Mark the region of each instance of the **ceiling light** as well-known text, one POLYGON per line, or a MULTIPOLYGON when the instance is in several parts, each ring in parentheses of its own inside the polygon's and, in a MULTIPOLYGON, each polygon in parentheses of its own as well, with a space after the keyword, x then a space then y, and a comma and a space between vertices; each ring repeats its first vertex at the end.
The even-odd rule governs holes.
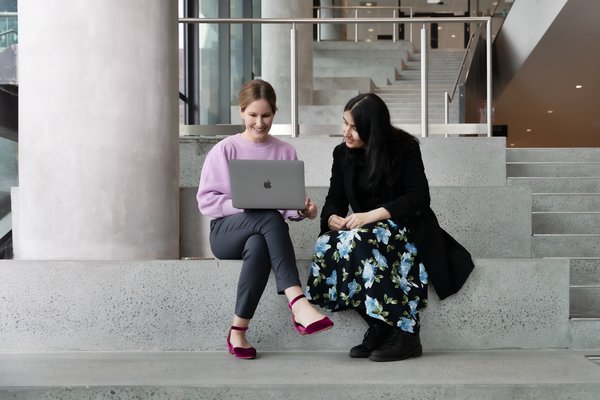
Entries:
POLYGON ((438 26, 438 30, 442 30, 442 26, 438 26))
POLYGON ((364 4, 369 7, 372 6, 372 3, 368 2, 364 4))
POLYGON ((529 133, 533 131, 531 128, 527 128, 526 131, 528 133, 529 133))
POLYGON ((452 38, 456 38, 456 35, 454 34, 451 35, 452 38))
POLYGON ((547 110, 548 115, 549 114, 551 114, 555 111, 551 110, 547 110))
POLYGON ((369 28, 368 31, 369 32, 374 32, 374 29, 373 28, 369 28))
POLYGON ((583 86, 579 84, 577 85, 576 86, 577 89, 581 89, 583 86))

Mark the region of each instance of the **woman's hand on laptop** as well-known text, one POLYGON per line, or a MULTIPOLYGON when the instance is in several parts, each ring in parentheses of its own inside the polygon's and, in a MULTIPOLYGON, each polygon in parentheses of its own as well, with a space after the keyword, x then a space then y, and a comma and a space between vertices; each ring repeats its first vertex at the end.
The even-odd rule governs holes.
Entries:
POLYGON ((315 203, 314 204, 310 198, 311 197, 307 197, 304 209, 298 211, 299 215, 307 218, 312 219, 316 218, 318 211, 318 209, 315 203))

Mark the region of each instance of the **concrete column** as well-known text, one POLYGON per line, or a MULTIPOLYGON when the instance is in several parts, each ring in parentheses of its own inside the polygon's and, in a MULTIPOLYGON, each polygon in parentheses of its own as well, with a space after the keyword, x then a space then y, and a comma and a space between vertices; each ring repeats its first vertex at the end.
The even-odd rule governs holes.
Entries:
MULTIPOLYGON (((269 81, 276 91, 278 100, 277 105, 279 110, 275 118, 275 123, 290 123, 291 80, 290 73, 290 34, 291 24, 263 24, 261 33, 262 79, 269 81)), ((312 58, 313 29, 312 24, 297 24, 298 36, 298 104, 312 104, 313 72, 312 58)), ((312 0, 262 0, 261 7, 262 18, 312 18, 312 0)))
MULTIPOLYGON (((320 30, 321 36, 321 40, 341 41, 345 41, 347 33, 346 25, 342 24, 322 24, 320 30)), ((346 18, 348 15, 348 9, 333 9, 321 8, 321 18, 346 18)), ((338 7, 348 7, 348 0, 321 0, 321 6, 325 7, 329 7, 333 6, 338 7)))
POLYGON ((20 79, 19 118, 19 174, 17 259, 162 259, 178 257, 179 170, 178 137, 178 115, 177 2, 160 0, 57 0, 51 1, 19 0, 20 79))

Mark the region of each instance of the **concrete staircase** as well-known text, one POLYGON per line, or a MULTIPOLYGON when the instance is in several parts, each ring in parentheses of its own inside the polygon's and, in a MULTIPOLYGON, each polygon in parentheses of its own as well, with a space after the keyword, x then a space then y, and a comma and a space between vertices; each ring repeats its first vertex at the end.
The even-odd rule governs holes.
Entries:
POLYGON ((580 345, 589 345, 588 341, 600 342, 599 334, 582 339, 577 334, 578 330, 600 332, 600 148, 575 148, 573 149, 507 149, 507 173, 509 185, 524 185, 531 188, 533 193, 532 214, 532 228, 533 236, 532 249, 534 257, 560 258, 570 260, 570 315, 573 328, 573 337, 575 341, 583 340, 580 345))
MULTIPOLYGON (((224 337, 229 325, 240 261, 214 260, 206 249, 206 219, 199 215, 194 198, 197 179, 203 157, 217 139, 189 137, 181 139, 181 251, 195 259, 185 260, 93 261, 0 261, 0 398, 20 399, 173 398, 245 398, 249 399, 352 398, 465 399, 562 398, 596 399, 600 390, 600 370, 589 356, 600 350, 597 333, 573 326, 569 319, 569 259, 531 257, 531 188, 519 185, 506 185, 506 154, 504 138, 424 138, 421 143, 435 209, 443 226, 465 244, 475 256, 476 269, 461 292, 441 303, 432 291, 429 306, 422 314, 424 358, 381 365, 365 360, 352 360, 346 355, 349 348, 361 340, 366 326, 352 313, 330 314, 336 325, 332 331, 313 337, 301 337, 292 330, 285 299, 275 294, 274 284, 270 281, 248 336, 261 355, 256 361, 242 362, 226 354, 224 337)), ((332 150, 340 137, 310 136, 290 139, 306 163, 308 191, 320 205, 325 195, 332 150)), ((302 279, 308 275, 310 250, 318 229, 314 221, 290 224, 302 279)))
MULTIPOLYGON (((180 246, 182 260, 92 261, 0 261, 0 399, 130 399, 225 399, 229 398, 258 399, 361 399, 367 397, 386 399, 572 399, 595 400, 600 396, 600 366, 596 365, 600 341, 594 318, 573 319, 573 292, 576 282, 590 283, 599 274, 597 257, 545 257, 536 239, 538 226, 549 226, 546 217, 531 217, 532 208, 553 210, 554 204, 576 204, 574 211, 589 211, 600 203, 592 195, 581 201, 569 196, 553 198, 536 194, 539 186, 516 184, 520 178, 507 178, 507 169, 512 176, 512 156, 503 138, 422 138, 421 146, 432 195, 432 205, 443 227, 464 244, 474 256, 476 268, 461 292, 441 303, 431 291, 429 306, 422 313, 424 357, 404 362, 379 364, 347 357, 348 348, 360 342, 366 326, 352 313, 333 313, 334 330, 314 337, 300 337, 293 331, 285 299, 275 294, 274 285, 270 280, 248 335, 260 353, 257 361, 234 360, 225 350, 225 337, 232 311, 240 261, 214 260, 207 243, 208 219, 198 213, 195 197, 199 173, 205 155, 219 138, 188 136, 180 140, 181 169, 180 246)), ((335 50, 322 43, 324 54, 315 56, 315 81, 317 105, 301 109, 300 120, 339 125, 342 105, 354 93, 375 90, 387 99, 395 118, 404 123, 416 112, 401 103, 415 100, 403 97, 418 74, 418 59, 410 57, 410 50, 394 44, 397 55, 383 57, 381 51, 368 52, 368 57, 344 57, 345 48, 335 50), (358 73, 369 69, 369 63, 379 64, 378 58, 396 63, 392 70, 377 65, 375 75, 358 73), (333 59, 341 56, 356 76, 343 77, 333 59)), ((342 140, 338 137, 311 135, 290 139, 305 162, 308 194, 321 206, 326 195, 333 147, 342 140)), ((309 259, 318 229, 317 220, 290 224, 302 279, 309 275, 309 259)), ((440 76, 431 82, 431 91, 446 90, 449 78, 441 73, 451 61, 440 54, 440 76)), ((573 231, 579 222, 561 220, 562 225, 573 231)), ((391 43, 380 43, 384 53, 391 43)), ((351 49, 367 45, 351 43, 351 49)), ((586 229, 593 232, 593 222, 586 229)))
MULTIPOLYGON (((390 109, 393 123, 398 125, 419 124, 421 112, 421 54, 414 52, 409 42, 374 42, 370 43, 326 42, 315 43, 313 53, 314 76, 313 117, 319 112, 318 119, 311 117, 311 106, 300 109, 300 123, 307 123, 317 120, 321 123, 339 123, 339 117, 333 116, 330 121, 327 111, 332 108, 341 112, 341 108, 349 98, 359 93, 372 91, 382 97, 390 109)), ((460 69, 465 52, 461 49, 455 50, 430 50, 428 54, 428 76, 429 116, 430 123, 444 123, 444 92, 452 92, 460 69)), ((449 106, 449 122, 459 122, 457 101, 449 106)))
MULTIPOLYGON (((382 97, 390 109, 393 124, 417 124, 421 122, 421 53, 412 53, 404 65, 397 79, 389 85, 382 86, 378 85, 374 92, 382 97)), ((428 85, 429 119, 430 123, 444 123, 445 112, 444 107, 445 91, 451 94, 461 66, 464 55, 464 49, 457 50, 431 50, 428 54, 428 85)), ((449 122, 454 123, 460 121, 458 116, 459 110, 456 101, 449 106, 449 122)))

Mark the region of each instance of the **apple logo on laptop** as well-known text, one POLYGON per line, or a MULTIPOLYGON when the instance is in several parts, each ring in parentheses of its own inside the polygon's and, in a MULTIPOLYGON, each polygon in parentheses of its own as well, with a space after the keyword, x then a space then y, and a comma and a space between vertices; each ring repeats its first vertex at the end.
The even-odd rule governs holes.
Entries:
POLYGON ((268 180, 263 183, 265 184, 263 184, 265 189, 271 189, 272 185, 271 187, 271 183, 270 180, 268 180))

